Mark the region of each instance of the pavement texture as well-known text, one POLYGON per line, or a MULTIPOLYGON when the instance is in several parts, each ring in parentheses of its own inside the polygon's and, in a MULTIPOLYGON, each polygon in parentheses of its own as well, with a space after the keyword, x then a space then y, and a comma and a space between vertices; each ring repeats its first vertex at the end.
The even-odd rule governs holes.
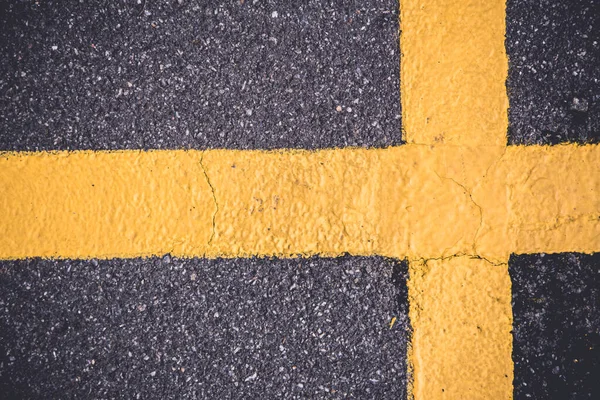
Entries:
MULTIPOLYGON (((0 150, 215 148, 249 149, 346 147, 351 146, 383 147, 401 144, 397 2, 388 0, 348 1, 232 1, 219 5, 206 1, 125 1, 91 4, 74 1, 2 2, 0 10, 0 150)), ((127 260, 32 260, 0 261, 0 398, 405 398, 408 331, 405 263, 382 258, 183 260, 168 257, 127 260)), ((600 141, 600 12, 596 1, 507 0, 507 48, 510 64, 507 86, 510 100, 508 144, 555 144, 568 141, 591 143, 600 141)), ((513 256, 509 264, 513 286, 515 398, 596 398, 599 393, 590 374, 598 370, 598 255, 563 254, 513 256)))
POLYGON ((513 358, 515 365, 514 391, 515 399, 600 399, 600 386, 597 381, 600 368, 600 253, 590 255, 570 253, 547 255, 543 254, 512 256, 509 264, 512 286, 514 326, 513 358))
POLYGON ((90 3, 70 0, 35 2, 27 1, 3 2, 0 6, 0 127, 0 150, 212 148, 248 149, 295 148, 309 149, 354 146, 384 147, 401 143, 399 75, 398 4, 395 0, 341 1, 191 1, 152 1, 148 0, 90 3))
POLYGON ((507 0, 507 22, 506 44, 509 61, 507 88, 510 102, 508 144, 554 144, 566 142, 589 143, 600 143, 600 2, 593 0, 566 1, 562 0, 507 0))
POLYGON ((367 398, 397 399, 406 396, 407 294, 406 285, 407 269, 406 263, 383 258, 344 257, 329 259, 232 259, 228 260, 178 259, 167 256, 153 259, 72 261, 30 260, 1 263, 0 275, 0 398, 141 398, 367 398))
MULTIPOLYGON (((20 1, 0 4, 0 150, 32 150, 206 148, 261 149, 281 148, 382 147, 401 144, 399 77, 398 12, 397 1, 231 1, 227 2, 142 0, 97 3, 20 1)), ((407 336, 406 265, 381 258, 212 260, 179 260, 166 258, 143 260, 75 261, 32 260, 0 263, 0 391, 7 398, 403 398, 406 394, 406 348, 407 336)))

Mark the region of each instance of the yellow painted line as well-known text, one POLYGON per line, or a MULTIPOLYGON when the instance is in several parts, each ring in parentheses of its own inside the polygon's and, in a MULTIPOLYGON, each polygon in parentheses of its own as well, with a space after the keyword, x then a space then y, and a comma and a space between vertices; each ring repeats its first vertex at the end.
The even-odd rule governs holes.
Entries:
POLYGON ((27 153, 0 153, 0 259, 36 257, 87 258, 135 257, 169 253, 186 257, 223 257, 319 255, 336 256, 344 253, 414 259, 447 257, 458 254, 479 256, 495 262, 505 262, 510 252, 599 251, 599 202, 600 174, 590 172, 590 166, 600 165, 600 146, 512 147, 499 149, 409 145, 387 149, 345 149, 317 151, 150 151, 27 153))
POLYGON ((484 260, 465 257, 455 257, 450 259, 410 262, 409 301, 410 307, 409 316, 414 328, 410 353, 413 371, 412 393, 415 399, 512 399, 513 362, 511 358, 512 340, 511 281, 507 272, 507 264, 491 264, 484 260))
MULTIPOLYGON (((508 64, 504 46, 505 24, 505 0, 400 0, 401 24, 401 90, 404 136, 408 144, 460 146, 446 155, 445 166, 432 169, 447 184, 454 184, 454 188, 429 187, 409 231, 412 241, 419 244, 419 251, 410 255, 440 259, 428 262, 410 261, 409 302, 413 333, 408 362, 412 380, 412 396, 417 400, 444 399, 512 399, 511 325, 510 282, 507 265, 508 256, 520 241, 513 236, 525 222, 512 214, 522 207, 510 195, 517 182, 529 183, 528 175, 513 182, 506 179, 504 166, 518 175, 532 171, 529 159, 514 157, 512 149, 505 153, 508 101, 505 86, 508 64), (457 254, 473 254, 501 264, 496 266, 480 260, 463 257, 444 259, 457 254), (445 221, 424 230, 418 229, 427 221, 436 221, 445 221), (453 195, 453 200, 462 199, 459 204, 446 198, 453 195)), ((540 223, 532 236, 544 236, 550 216, 537 213, 538 206, 531 202, 528 216, 540 223)), ((541 239, 547 252, 555 236, 541 239)), ((435 177, 429 176, 428 185, 435 185, 435 177)))
POLYGON ((463 145, 505 145, 508 101, 505 87, 508 65, 504 44, 505 34, 505 0, 400 0, 401 44, 401 77, 402 121, 407 143, 425 144, 440 143, 463 145))

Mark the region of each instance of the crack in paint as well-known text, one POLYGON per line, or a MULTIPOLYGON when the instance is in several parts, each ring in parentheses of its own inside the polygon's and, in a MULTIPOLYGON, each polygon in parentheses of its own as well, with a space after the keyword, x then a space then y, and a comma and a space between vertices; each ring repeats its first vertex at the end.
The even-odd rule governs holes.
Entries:
POLYGON ((211 182, 206 169, 204 165, 203 160, 205 152, 202 152, 200 158, 199 163, 201 167, 207 183, 211 190, 212 195, 215 207, 215 210, 212 216, 212 228, 211 235, 209 239, 207 244, 210 245, 214 238, 216 230, 216 216, 219 211, 219 208, 216 196, 215 190, 211 182))
POLYGON ((462 188, 468 196, 473 204, 478 208, 479 212, 479 225, 474 235, 472 248, 475 255, 477 255, 477 238, 483 224, 483 209, 478 203, 474 201, 471 190, 470 190, 464 185, 460 183, 454 179, 450 177, 441 176, 435 171, 433 172, 441 179, 446 179, 451 181, 462 188))
POLYGON ((481 260, 493 266, 499 266, 508 265, 508 262, 495 262, 485 257, 476 254, 458 253, 453 255, 447 256, 427 258, 412 258, 408 261, 420 263, 424 265, 431 261, 444 261, 456 258, 464 258, 481 260))

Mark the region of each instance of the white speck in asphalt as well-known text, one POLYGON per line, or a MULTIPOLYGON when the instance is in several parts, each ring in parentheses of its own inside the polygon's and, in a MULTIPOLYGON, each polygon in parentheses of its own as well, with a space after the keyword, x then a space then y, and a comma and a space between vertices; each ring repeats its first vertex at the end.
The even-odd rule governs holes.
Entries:
POLYGON ((257 374, 255 371, 255 373, 245 378, 245 382, 248 382, 256 379, 257 378, 257 374))

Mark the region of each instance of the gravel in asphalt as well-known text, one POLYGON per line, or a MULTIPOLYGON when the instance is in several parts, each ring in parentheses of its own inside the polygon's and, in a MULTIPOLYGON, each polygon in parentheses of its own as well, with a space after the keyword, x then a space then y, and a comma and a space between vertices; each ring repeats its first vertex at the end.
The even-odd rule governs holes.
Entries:
POLYGON ((353 146, 384 147, 401 143, 399 76, 398 5, 396 0, 293 1, 132 1, 84 2, 75 0, 34 2, 24 0, 0 4, 0 150, 212 148, 216 147, 242 149, 302 148, 308 149, 353 146))
POLYGON ((600 369, 600 252, 592 255, 570 253, 549 255, 545 254, 512 256, 509 264, 512 286, 514 328, 513 332, 514 388, 515 399, 600 399, 600 385, 597 380, 600 369))
POLYGON ((281 260, 271 259, 177 259, 166 256, 162 258, 123 260, 54 261, 38 259, 0 263, 0 393, 2 398, 53 399, 80 398, 172 399, 191 398, 223 399, 274 398, 355 398, 400 399, 406 396, 407 296, 407 265, 403 262, 377 257, 314 258, 281 260))
POLYGON ((508 144, 556 144, 565 142, 600 143, 600 2, 596 0, 507 0, 507 24, 506 45, 509 58, 509 70, 507 84, 510 105, 508 139, 508 144))

